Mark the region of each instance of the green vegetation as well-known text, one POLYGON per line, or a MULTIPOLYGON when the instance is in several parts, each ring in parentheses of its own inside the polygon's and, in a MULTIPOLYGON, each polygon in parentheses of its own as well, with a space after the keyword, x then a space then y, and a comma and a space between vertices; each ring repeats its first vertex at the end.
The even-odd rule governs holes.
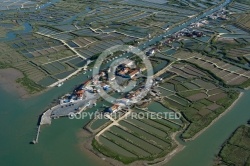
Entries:
MULTIPOLYGON (((221 76, 218 76, 216 72, 212 70, 214 67, 214 65, 210 64, 212 65, 208 68, 209 67, 205 67, 205 68, 201 66, 197 63, 193 64, 192 61, 184 61, 184 63, 191 63, 191 64, 196 66, 197 68, 206 72, 216 80, 221 82, 219 83, 226 88, 247 88, 250 84, 249 79, 243 82, 238 83, 234 84, 236 85, 228 84, 225 82, 229 80, 224 80, 224 77, 222 80, 221 76)), ((227 63, 225 62, 221 61, 225 64, 227 63)), ((227 74, 229 74, 228 72, 227 74)))
POLYGON ((216 102, 217 104, 221 105, 225 108, 229 108, 227 107, 231 106, 232 102, 236 100, 238 98, 239 94, 239 92, 231 91, 230 91, 227 93, 228 97, 220 99, 216 102))
POLYGON ((112 151, 111 149, 105 146, 100 144, 96 139, 93 139, 92 141, 92 145, 94 148, 94 149, 98 151, 104 155, 108 157, 110 157, 114 159, 118 160, 124 163, 124 164, 128 164, 136 160, 137 160, 137 158, 127 157, 112 151))
POLYGON ((216 100, 216 104, 221 107, 219 107, 212 111, 206 108, 208 108, 208 107, 201 103, 204 103, 204 100, 202 100, 191 105, 191 106, 181 110, 185 118, 191 123, 189 127, 184 132, 182 135, 183 138, 186 139, 192 138, 194 135, 207 126, 217 117, 229 107, 237 98, 239 94, 240 93, 238 93, 234 91, 230 91, 229 93, 228 91, 227 97, 222 98, 217 101, 216 100))
POLYGON ((101 54, 96 54, 89 59, 92 60, 92 61, 97 59, 100 55, 101 54))
MULTIPOLYGON (((242 83, 240 86, 238 86, 239 88, 245 89, 245 88, 248 88, 250 86, 250 79, 248 79, 246 82, 242 83)), ((236 86, 237 87, 237 86, 236 86)))
POLYGON ((129 154, 125 155, 125 153, 123 154, 116 149, 109 147, 105 145, 101 144, 95 139, 92 140, 92 144, 93 148, 106 156, 107 156, 120 161, 124 163, 124 164, 128 164, 133 162, 137 160, 144 160, 151 161, 157 158, 163 157, 164 156, 173 150, 176 146, 177 145, 172 145, 159 152, 155 153, 152 154, 152 150, 160 149, 149 143, 145 143, 147 142, 143 140, 135 135, 125 136, 113 132, 109 132, 109 136, 105 136, 106 140, 122 149, 135 155, 135 157, 128 157, 129 154), (143 146, 152 146, 149 152, 146 151, 139 153, 144 147, 142 149, 141 145, 135 144, 136 138, 139 144, 146 144, 143 146), (116 139, 111 139, 110 136, 118 138, 116 139), (133 141, 129 139, 133 138, 133 141), (135 150, 136 147, 136 152, 135 150))
POLYGON ((85 128, 86 128, 92 132, 100 131, 102 129, 113 122, 109 121, 111 120, 101 118, 98 118, 94 119, 87 124, 85 128))
POLYGON ((211 77, 212 72, 204 70, 197 66, 193 65, 184 61, 177 63, 175 63, 173 71, 181 75, 168 80, 159 86, 161 86, 172 90, 176 95, 168 96, 162 98, 161 102, 165 107, 170 108, 176 111, 180 111, 185 119, 188 121, 188 126, 185 130, 181 135, 183 139, 188 139, 192 138, 196 134, 207 126, 216 118, 222 113, 238 98, 239 92, 234 90, 229 90, 229 87, 226 91, 224 86, 219 85, 218 81, 216 76, 211 77), (190 78, 184 78, 180 76, 187 76, 189 74, 193 76, 190 78), (197 77, 193 77, 194 74, 197 77), (175 87, 175 89, 172 88, 175 87))
MULTIPOLYGON (((137 119, 130 118, 120 121, 119 124, 121 126, 113 126, 106 131, 100 136, 99 135, 98 140, 93 140, 92 144, 96 150, 105 155, 120 161, 126 164, 130 163, 137 160, 144 160, 151 161, 157 158, 163 157, 173 150, 177 146, 170 136, 171 133, 180 130, 181 124, 178 125, 171 121, 163 118, 161 119, 137 119), (135 155, 134 157, 130 157, 131 155, 135 155), (119 153, 119 155, 116 154, 119 153)), ((144 111, 137 109, 133 110, 138 113, 144 111)), ((163 107, 161 104, 157 103, 159 106, 163 107)))
MULTIPOLYGON (((159 93, 155 92, 149 93, 145 103, 141 102, 145 110, 133 108, 133 112, 181 112, 184 118, 180 120, 171 120, 166 118, 158 119, 149 118, 141 119, 127 119, 118 122, 119 126, 115 125, 92 140, 92 147, 104 155, 127 164, 139 160, 152 160, 164 156, 173 150, 177 146, 170 136, 175 132, 183 130, 183 126, 187 126, 181 136, 185 139, 190 139, 207 126, 233 103, 238 96, 238 91, 229 89, 236 87, 246 87, 250 85, 248 64, 250 60, 243 56, 249 53, 250 37, 246 34, 249 23, 249 14, 244 13, 231 15, 228 13, 241 12, 250 8, 234 2, 249 4, 248 0, 236 0, 229 5, 223 20, 223 12, 211 14, 211 16, 221 15, 221 18, 213 18, 208 20, 210 16, 198 20, 199 16, 215 6, 219 5, 220 1, 216 0, 183 1, 169 0, 162 3, 153 0, 149 1, 101 1, 65 0, 46 5, 40 10, 19 9, 6 12, 2 10, 0 25, 0 36, 5 36, 5 34, 23 28, 22 22, 26 22, 31 25, 27 33, 16 31, 12 38, 0 42, 0 69, 12 66, 23 73, 24 77, 16 80, 32 93, 40 92, 47 86, 65 78, 84 66, 88 60, 92 60, 88 67, 90 69, 94 68, 95 61, 103 51, 116 45, 130 44, 138 47, 145 51, 152 49, 158 52, 149 57, 155 73, 163 69, 172 62, 168 69, 171 76, 164 72, 160 77, 165 78, 164 83, 158 82, 159 87, 152 87, 159 90, 159 93), (177 29, 186 29, 188 32, 168 34, 175 25, 177 29), (188 20, 195 24, 191 27, 184 23, 188 20), (195 31, 200 31, 203 35, 194 35, 195 31), (233 19, 227 21, 227 17, 233 19), (200 23, 200 27, 196 22, 200 23)), ((125 52, 117 51, 103 61, 108 66, 118 57, 127 57, 134 61, 137 67, 145 68, 141 58, 125 52)), ((111 124, 113 120, 94 119, 85 127, 94 134, 111 124)), ((120 118, 113 115, 109 115, 116 120, 120 118)), ((236 145, 246 148, 244 144, 236 145)), ((87 73, 85 78, 92 77, 87 73)), ((127 112, 123 110, 122 116, 127 112)), ((140 87, 136 85, 135 89, 140 87)))
POLYGON ((2 69, 10 67, 10 65, 5 63, 0 62, 0 69, 2 69))
POLYGON ((247 0, 234 0, 234 1, 245 4, 250 5, 250 2, 247 0))
POLYGON ((41 86, 37 84, 33 81, 31 80, 26 76, 22 77, 24 78, 19 78, 17 81, 17 82, 22 84, 29 92, 30 93, 32 94, 38 92, 42 91, 44 88, 41 86))
POLYGON ((191 96, 197 94, 201 92, 201 90, 189 90, 191 91, 179 92, 178 94, 183 97, 186 97, 191 96))
POLYGON ((225 165, 236 166, 246 166, 250 165, 250 126, 246 125, 243 125, 238 128, 226 142, 219 153, 219 161, 218 161, 213 165, 221 166, 225 165))
MULTIPOLYGON (((13 31, 24 30, 24 27, 21 25, 16 25, 11 28, 7 28, 3 27, 0 26, 0 38, 4 38, 9 31, 13 31)), ((1 21, 0 24, 4 23, 9 24, 14 24, 10 21, 6 22, 7 21, 3 22, 5 21, 1 21)))

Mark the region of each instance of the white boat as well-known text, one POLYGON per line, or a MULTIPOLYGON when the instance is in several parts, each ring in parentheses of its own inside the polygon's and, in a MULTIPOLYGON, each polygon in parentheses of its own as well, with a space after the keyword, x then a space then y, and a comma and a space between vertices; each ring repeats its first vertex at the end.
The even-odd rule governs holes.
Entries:
POLYGON ((61 87, 63 84, 63 82, 62 82, 58 84, 57 87, 61 87))

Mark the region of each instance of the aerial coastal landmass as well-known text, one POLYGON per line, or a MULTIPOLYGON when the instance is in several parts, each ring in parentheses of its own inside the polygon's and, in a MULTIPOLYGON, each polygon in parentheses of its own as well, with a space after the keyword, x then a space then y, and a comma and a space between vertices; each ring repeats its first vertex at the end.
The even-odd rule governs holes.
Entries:
POLYGON ((239 127, 227 141, 221 150, 219 154, 219 161, 217 165, 229 165, 227 164, 236 165, 249 165, 250 161, 249 160, 249 143, 250 137, 249 133, 250 127, 248 123, 248 125, 244 125, 239 127))
POLYGON ((177 166, 181 165, 194 166, 212 165, 227 166, 250 166, 249 128, 250 116, 249 108, 250 90, 250 1, 245 0, 85 0, 0 0, 0 93, 2 101, 0 108, 0 125, 3 132, 0 136, 3 140, 0 144, 4 151, 0 153, 0 165, 101 165, 154 165, 177 166))

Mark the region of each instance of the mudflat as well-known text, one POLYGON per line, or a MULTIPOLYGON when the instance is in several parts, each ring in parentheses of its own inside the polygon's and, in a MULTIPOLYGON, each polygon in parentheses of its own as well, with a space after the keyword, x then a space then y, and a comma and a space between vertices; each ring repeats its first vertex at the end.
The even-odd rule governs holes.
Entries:
POLYGON ((19 78, 23 78, 24 76, 21 72, 13 68, 7 68, 5 69, 0 69, 0 86, 4 89, 9 92, 14 93, 14 95, 17 95, 21 97, 27 96, 29 94, 25 88, 15 81, 19 78))

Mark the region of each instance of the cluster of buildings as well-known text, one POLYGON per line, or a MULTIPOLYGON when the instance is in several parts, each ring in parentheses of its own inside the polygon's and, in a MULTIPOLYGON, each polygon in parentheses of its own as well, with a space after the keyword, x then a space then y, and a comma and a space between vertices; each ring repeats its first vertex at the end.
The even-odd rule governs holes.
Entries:
POLYGON ((185 35, 183 36, 190 37, 202 37, 204 35, 203 32, 195 31, 189 32, 191 31, 187 32, 181 32, 185 35))
MULTIPOLYGON (((111 90, 110 87, 110 83, 116 79, 117 75, 119 77, 130 79, 136 79, 139 74, 141 73, 141 69, 135 67, 134 62, 130 60, 126 59, 120 64, 117 64, 111 67, 107 71, 103 71, 89 80, 82 84, 77 88, 74 91, 71 95, 66 96, 66 98, 61 100, 61 103, 73 102, 79 100, 83 100, 87 98, 86 93, 93 94, 98 93, 98 89, 95 88, 96 84, 101 85, 101 88, 106 91, 111 90), (113 72, 112 78, 109 78, 111 81, 109 84, 108 80, 108 73, 113 72)), ((117 99, 114 105, 104 110, 105 112, 110 113, 114 113, 129 106, 135 102, 133 101, 139 101, 143 98, 143 94, 147 93, 149 89, 143 87, 138 89, 127 94, 125 98, 117 99)), ((205 36, 203 32, 197 30, 195 29, 201 27, 208 23, 207 19, 202 21, 196 22, 190 25, 189 28, 186 28, 174 34, 169 38, 167 38, 164 42, 159 44, 169 45, 175 41, 179 39, 184 36, 187 37, 200 37, 205 36)), ((210 19, 226 19, 226 15, 227 11, 223 9, 207 17, 210 19)), ((160 45, 150 48, 145 52, 147 56, 155 55, 157 48, 160 45)), ((154 85, 163 80, 159 77, 155 79, 155 83, 154 85)), ((155 91, 154 95, 158 94, 155 91)), ((148 38, 151 38, 150 34, 148 38)))
POLYGON ((120 110, 121 108, 121 106, 117 104, 114 104, 114 105, 106 109, 105 110, 106 113, 114 113, 120 110))
MULTIPOLYGON (((134 62, 130 60, 124 60, 123 63, 117 66, 114 66, 115 69, 116 67, 115 74, 115 75, 119 77, 131 79, 135 79, 138 74, 140 74, 141 70, 142 69, 134 68, 134 62)), ((114 113, 132 104, 133 102, 131 101, 135 100, 140 97, 141 92, 146 88, 140 88, 135 91, 131 92, 124 98, 118 99, 116 100, 114 105, 104 110, 107 113, 114 113)))
POLYGON ((227 20, 227 17, 228 11, 224 9, 219 10, 221 11, 216 12, 211 15, 208 16, 208 18, 213 20, 218 19, 227 20))
POLYGON ((123 109, 131 105, 137 101, 140 101, 143 97, 143 93, 147 93, 147 89, 144 87, 142 88, 140 88, 127 94, 125 98, 118 99, 116 100, 114 105, 106 109, 105 110, 106 113, 114 113, 123 109))
MULTIPOLYGON (((174 42, 184 36, 187 37, 200 37, 204 36, 204 33, 196 30, 184 29, 174 34, 168 38, 162 43, 161 42, 160 48, 162 45, 166 45, 176 49, 178 49, 178 47, 175 48, 175 47, 171 45, 174 42)), ((156 48, 153 48, 145 54, 148 56, 149 56, 155 53, 156 48)))
POLYGON ((139 89, 133 92, 129 93, 128 93, 126 97, 129 99, 131 99, 137 96, 141 93, 141 89, 139 89))
POLYGON ((131 79, 136 78, 134 77, 140 73, 140 69, 133 69, 126 67, 123 68, 116 73, 117 76, 122 76, 120 77, 129 78, 131 79))
MULTIPOLYGON (((100 73, 89 80, 85 82, 79 86, 74 90, 72 94, 65 95, 60 101, 60 104, 71 103, 76 102, 80 100, 87 100, 89 96, 93 95, 98 92, 98 91, 95 86, 96 80, 98 80, 98 82, 101 77, 105 77, 108 75, 104 72, 100 72, 100 73)), ((109 90, 110 86, 103 81, 100 85, 105 91, 109 90)), ((105 80, 108 78, 102 78, 105 80)))
POLYGON ((125 78, 134 79, 139 73, 140 75, 141 70, 137 68, 131 68, 131 62, 127 62, 127 63, 125 62, 118 66, 115 72, 115 75, 125 78))
POLYGON ((172 40, 179 38, 183 36, 190 37, 202 37, 204 35, 203 32, 196 30, 195 30, 191 28, 186 28, 177 33, 173 36, 172 36, 170 41, 174 41, 172 40))
MULTIPOLYGON (((103 90, 109 92, 113 90, 109 87, 111 82, 108 82, 108 73, 113 71, 115 75, 116 76, 124 78, 132 79, 136 79, 136 77, 141 71, 140 69, 133 67, 135 66, 133 61, 127 59, 122 62, 124 63, 117 66, 113 66, 108 69, 109 70, 103 71, 102 71, 98 74, 94 76, 87 81, 82 84, 75 89, 72 94, 65 95, 60 101, 61 105, 69 103, 74 103, 80 101, 88 100, 94 95, 99 92, 100 85, 103 90), (99 88, 95 87, 99 84, 99 88)), ((143 91, 143 88, 139 88, 139 89, 130 94, 125 98, 118 99, 116 100, 114 105, 104 110, 106 111, 104 112, 113 113, 126 107, 130 105, 135 98, 139 96, 140 92, 143 91)))

